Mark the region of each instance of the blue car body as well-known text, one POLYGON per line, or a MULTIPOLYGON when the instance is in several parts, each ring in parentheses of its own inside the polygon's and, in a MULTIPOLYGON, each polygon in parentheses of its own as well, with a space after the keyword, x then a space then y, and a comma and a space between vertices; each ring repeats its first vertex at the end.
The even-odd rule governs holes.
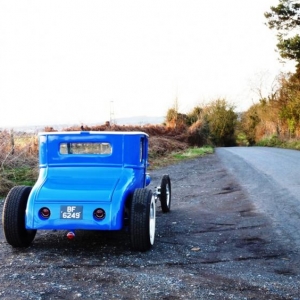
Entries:
POLYGON ((142 132, 48 132, 39 134, 39 178, 29 194, 25 216, 25 229, 47 230, 52 229, 62 229, 73 230, 77 229, 102 230, 118 230, 123 229, 126 206, 135 189, 146 187, 150 182, 150 178, 147 174, 148 140, 148 135, 142 132), (96 218, 94 212, 98 209, 104 210, 104 218, 96 218), (49 214, 42 214, 45 208, 49 210, 49 214))

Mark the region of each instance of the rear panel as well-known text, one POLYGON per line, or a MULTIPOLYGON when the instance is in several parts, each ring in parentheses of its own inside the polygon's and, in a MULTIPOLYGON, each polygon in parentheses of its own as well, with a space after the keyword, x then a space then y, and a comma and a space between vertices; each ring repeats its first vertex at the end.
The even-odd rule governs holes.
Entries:
POLYGON ((123 227, 124 208, 126 200, 131 196, 134 190, 145 186, 145 176, 147 160, 147 135, 140 133, 91 133, 87 132, 73 133, 48 133, 40 134, 40 176, 29 197, 26 214, 26 228, 31 229, 75 229, 118 230, 123 227), (101 220, 94 218, 94 211, 98 208, 105 210, 105 218, 101 220), (49 218, 44 218, 41 214, 41 210, 45 207, 49 208, 51 213, 49 218), (85 144, 92 145, 88 150, 85 144))

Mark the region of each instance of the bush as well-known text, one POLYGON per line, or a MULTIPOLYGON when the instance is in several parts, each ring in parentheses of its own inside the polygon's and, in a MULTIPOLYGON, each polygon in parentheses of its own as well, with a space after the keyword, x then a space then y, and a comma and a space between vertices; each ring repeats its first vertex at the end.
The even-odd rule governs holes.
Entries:
POLYGON ((13 186, 18 185, 28 185, 30 186, 34 184, 38 176, 38 155, 37 138, 35 135, 31 135, 24 133, 18 133, 3 131, 0 134, 0 195, 2 196, 6 195, 13 186))
POLYGON ((283 145, 283 141, 280 140, 277 135, 270 135, 272 136, 265 137, 255 144, 258 146, 273 147, 281 147, 283 145))

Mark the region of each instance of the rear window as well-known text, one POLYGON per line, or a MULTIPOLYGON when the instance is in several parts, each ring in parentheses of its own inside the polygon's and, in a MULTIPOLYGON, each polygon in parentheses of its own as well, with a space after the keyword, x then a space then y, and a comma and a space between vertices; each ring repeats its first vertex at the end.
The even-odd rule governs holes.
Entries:
POLYGON ((111 144, 102 142, 103 143, 77 143, 71 142, 73 143, 62 143, 61 142, 59 151, 61 155, 78 154, 84 154, 82 155, 89 154, 95 154, 108 155, 112 154, 112 148, 111 144))

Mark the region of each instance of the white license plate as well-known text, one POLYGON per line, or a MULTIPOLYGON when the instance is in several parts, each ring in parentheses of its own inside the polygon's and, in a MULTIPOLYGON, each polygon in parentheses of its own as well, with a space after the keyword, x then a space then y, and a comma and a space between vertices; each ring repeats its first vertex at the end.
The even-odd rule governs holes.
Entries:
POLYGON ((63 219, 82 219, 83 210, 83 206, 61 206, 60 213, 60 218, 63 219))

